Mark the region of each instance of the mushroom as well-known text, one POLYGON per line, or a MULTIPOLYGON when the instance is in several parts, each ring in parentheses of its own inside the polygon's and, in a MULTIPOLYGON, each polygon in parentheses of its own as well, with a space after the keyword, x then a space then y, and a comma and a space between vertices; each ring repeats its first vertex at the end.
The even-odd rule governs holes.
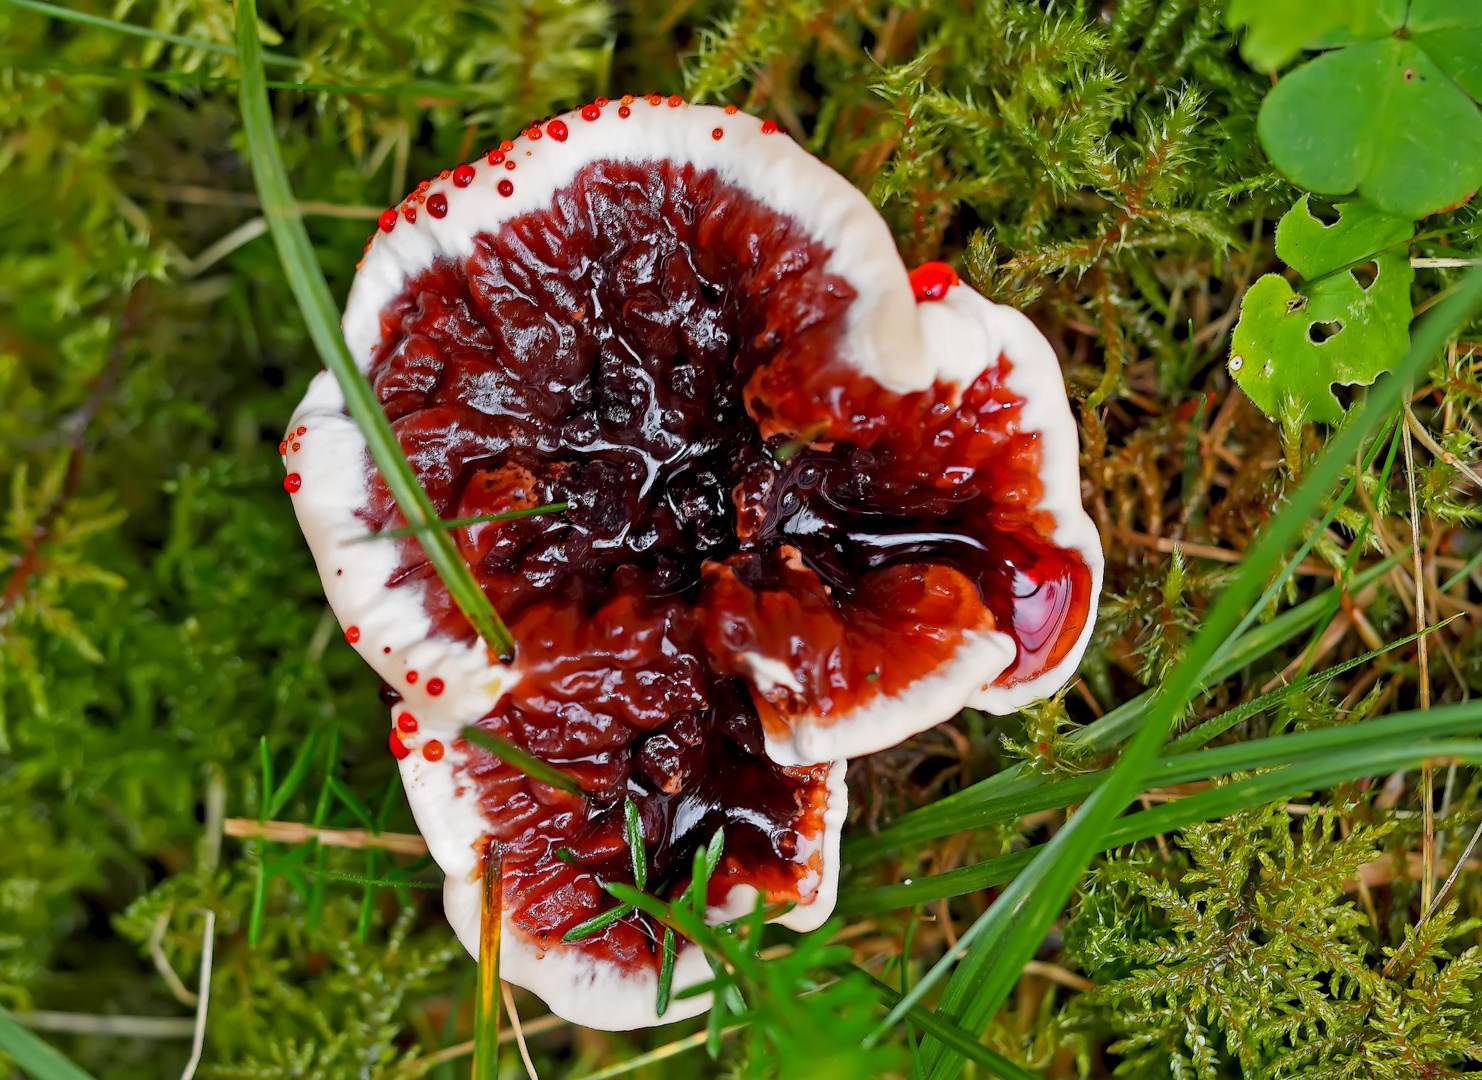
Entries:
MULTIPOLYGON (((541 995, 556 1013, 591 1028, 624 1029, 656 1023, 662 929, 637 912, 572 942, 571 929, 614 906, 603 885, 635 878, 623 820, 630 799, 641 823, 649 892, 672 897, 685 887, 694 852, 723 829, 725 849, 706 898, 713 921, 749 912, 757 899, 794 905, 778 920, 799 931, 820 926, 834 906, 846 758, 874 752, 948 719, 966 705, 1002 714, 1055 691, 1073 674, 1091 631, 1103 566, 1098 534, 1080 505, 1076 431, 1053 350, 1024 315, 986 300, 939 262, 906 272, 885 223, 865 197, 768 120, 653 95, 598 101, 532 126, 519 137, 426 183, 380 219, 354 283, 342 326, 424 488, 444 519, 484 518, 455 528, 456 543, 518 644, 514 662, 502 665, 474 635, 412 538, 367 540, 403 524, 330 375, 314 378, 283 447, 295 509, 346 637, 393 689, 391 742, 416 820, 445 876, 446 915, 465 946, 477 953, 481 859, 492 842, 504 853, 502 976, 541 995), (580 796, 540 782, 459 735, 473 723, 575 779, 580 796)), ((682 944, 672 978, 675 992, 711 977, 699 949, 682 944)), ((665 1022, 704 1010, 706 996, 674 999, 665 1022)))

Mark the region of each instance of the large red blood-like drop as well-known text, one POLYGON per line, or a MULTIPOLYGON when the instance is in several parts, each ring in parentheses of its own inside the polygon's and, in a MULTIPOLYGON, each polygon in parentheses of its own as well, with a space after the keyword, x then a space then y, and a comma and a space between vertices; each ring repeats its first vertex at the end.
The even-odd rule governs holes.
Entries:
MULTIPOLYGON (((469 517, 565 500, 567 512, 463 528, 456 535, 466 560, 513 631, 522 677, 481 724, 573 774, 592 798, 581 800, 532 781, 478 750, 467 768, 494 836, 507 843, 505 891, 516 923, 542 946, 609 905, 602 882, 631 879, 622 831, 622 799, 639 802, 651 859, 650 889, 683 888, 693 851, 723 825, 727 851, 711 900, 745 882, 782 901, 816 885, 826 767, 784 768, 766 758, 761 736, 807 714, 828 719, 906 686, 952 657, 966 630, 997 628, 1015 639, 1018 654, 999 682, 1021 682, 1050 668, 1070 650, 1088 615, 1091 577, 1080 557, 1049 542, 1053 522, 1034 508, 1040 496, 1038 434, 1022 431, 1005 357, 961 391, 943 383, 909 395, 890 392, 835 358, 853 290, 825 268, 829 253, 797 225, 711 173, 671 164, 594 162, 540 211, 476 237, 471 258, 434 263, 385 308, 371 379, 415 470, 443 517, 469 517), (783 662, 792 679, 752 691, 746 653, 783 662)), ((621 965, 658 964, 656 930, 634 915, 577 946, 621 965)), ((424 580, 436 628, 458 638, 472 633, 410 541, 395 583, 424 580)), ((400 523, 382 489, 368 512, 374 527, 400 523)))

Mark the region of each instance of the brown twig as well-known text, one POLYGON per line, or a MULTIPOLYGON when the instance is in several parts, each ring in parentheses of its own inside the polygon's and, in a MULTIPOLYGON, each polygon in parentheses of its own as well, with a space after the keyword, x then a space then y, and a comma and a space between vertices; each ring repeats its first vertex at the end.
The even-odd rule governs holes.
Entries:
POLYGON ((361 829, 337 829, 317 827, 298 822, 272 820, 260 822, 253 819, 229 818, 223 822, 223 830, 227 836, 265 840, 291 844, 303 843, 315 838, 324 845, 355 849, 374 848, 404 855, 425 855, 428 851, 426 841, 418 834, 374 833, 361 829))

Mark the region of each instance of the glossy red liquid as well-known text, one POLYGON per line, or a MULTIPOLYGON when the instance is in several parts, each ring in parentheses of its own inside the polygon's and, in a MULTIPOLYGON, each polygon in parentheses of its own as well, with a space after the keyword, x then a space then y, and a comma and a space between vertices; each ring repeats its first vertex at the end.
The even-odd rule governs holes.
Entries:
MULTIPOLYGON (((853 290, 824 269, 829 253, 792 222, 710 174, 670 164, 596 163, 587 167, 545 212, 528 214, 476 239, 470 259, 433 265, 382 311, 383 340, 370 375, 418 476, 444 517, 465 517, 566 500, 567 512, 460 529, 455 535, 465 558, 514 633, 523 677, 481 724, 577 777, 588 799, 549 789, 476 749, 467 770, 495 837, 507 845, 505 893, 517 924, 542 946, 610 905, 600 883, 632 880, 622 830, 622 799, 638 801, 652 869, 649 887, 661 894, 684 887, 693 851, 725 827, 725 859, 710 900, 744 881, 777 900, 808 898, 816 882, 826 766, 787 770, 762 752, 762 729, 781 735, 798 716, 834 717, 926 674, 952 656, 966 629, 996 627, 1014 636, 1020 654, 1001 682, 1031 678, 1063 657, 1087 616, 1090 576, 1078 557, 1048 543, 1052 523, 1033 508, 1039 496, 1037 436, 1017 430, 1020 401, 1005 388, 1003 359, 960 395, 944 384, 910 395, 892 394, 833 359, 853 290), (754 690, 742 651, 784 661, 803 692, 754 690)), ((577 946, 621 964, 658 966, 658 931, 635 915, 577 946)), ((462 638, 471 633, 412 541, 393 584, 421 581, 438 630, 462 638)), ((367 515, 376 528, 401 523, 382 488, 367 515)))

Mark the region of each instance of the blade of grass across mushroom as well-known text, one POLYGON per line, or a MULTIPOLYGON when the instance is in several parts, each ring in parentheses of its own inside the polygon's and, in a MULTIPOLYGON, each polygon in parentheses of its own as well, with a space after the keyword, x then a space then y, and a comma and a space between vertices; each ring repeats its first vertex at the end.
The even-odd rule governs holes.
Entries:
MULTIPOLYGON (((1261 586, 1297 538, 1306 520, 1374 431, 1398 407, 1405 389, 1482 301, 1482 268, 1477 268, 1416 326, 1408 352, 1392 372, 1377 381, 1353 416, 1337 430, 1284 507, 1258 534, 1230 585, 1217 598, 1191 642, 1150 705, 1145 720, 1106 779, 1027 867, 889 1015, 871 1039, 899 1020, 928 990, 947 979, 938 1008, 971 1033, 980 1033, 1008 995, 1053 920, 1060 914, 1076 883, 1120 815, 1143 785, 1143 778, 1173 724, 1197 692, 1203 669, 1221 652, 1262 590, 1261 586)), ((934 1039, 923 1039, 920 1074, 935 1080, 950 1080, 959 1073, 964 1060, 934 1039)))
MULTIPOLYGON (((1313 765, 1330 767, 1328 784, 1364 777, 1369 754, 1415 751, 1425 758, 1434 752, 1426 748, 1438 740, 1482 734, 1482 701, 1447 706, 1441 711, 1403 713, 1342 728, 1330 728, 1229 745, 1155 761, 1144 778, 1149 788, 1217 778, 1243 772, 1276 768, 1289 779, 1281 794, 1288 796, 1316 787, 1306 775, 1285 770, 1313 765), (1355 755, 1361 766, 1351 766, 1346 755, 1355 755)), ((835 913, 851 916, 883 912, 963 894, 1012 880, 1042 846, 937 874, 914 877, 910 883, 855 890, 840 897, 835 913)), ((1014 820, 1028 812, 1063 807, 1083 800, 1105 779, 1105 773, 1073 778, 1032 793, 1022 800, 1007 800, 994 815, 995 820, 1014 820)), ((1157 820, 1140 813, 1121 820, 1149 830, 1136 836, 1141 840, 1170 829, 1165 823, 1154 829, 1149 823, 1157 820)), ((1188 805, 1195 816, 1179 821, 1176 828, 1201 820, 1192 796, 1166 805, 1188 805)), ((1102 851, 1129 841, 1110 832, 1103 838, 1102 851)))
POLYGON ((551 513, 561 512, 569 508, 569 502, 557 502, 516 510, 456 519, 439 520, 434 522, 385 530, 358 538, 356 543, 417 535, 436 530, 446 530, 478 524, 502 522, 551 513))
POLYGON ((340 328, 338 311, 316 258, 291 189, 272 122, 262 64, 262 51, 257 29, 255 0, 237 0, 236 25, 240 79, 240 106, 257 193, 287 277, 317 351, 338 382, 350 414, 366 440, 368 449, 406 522, 411 526, 435 526, 417 538, 433 567, 475 632, 501 661, 509 662, 514 656, 514 641, 445 530, 435 527, 440 518, 407 461, 370 384, 349 353, 340 328))
MULTIPOLYGON (((860 834, 844 839, 842 853, 846 862, 858 866, 897 847, 928 841, 970 827, 977 807, 1055 782, 1049 777, 1017 764, 960 791, 903 815, 877 835, 860 834)), ((1208 665, 1201 679, 1201 688, 1216 684, 1317 624, 1328 611, 1331 590, 1327 590, 1274 617, 1269 623, 1247 631, 1224 657, 1208 665)), ((1155 692, 1147 691, 1066 737, 1068 742, 1093 751, 1110 750, 1137 730, 1146 715, 1155 692)), ((1347 587, 1352 591, 1362 589, 1398 564, 1404 553, 1397 553, 1357 573, 1347 587)))
POLYGON ((580 797, 585 797, 586 793, 571 776, 559 769, 535 757, 506 739, 472 725, 463 728, 460 733, 464 739, 493 753, 510 766, 538 781, 580 797))

